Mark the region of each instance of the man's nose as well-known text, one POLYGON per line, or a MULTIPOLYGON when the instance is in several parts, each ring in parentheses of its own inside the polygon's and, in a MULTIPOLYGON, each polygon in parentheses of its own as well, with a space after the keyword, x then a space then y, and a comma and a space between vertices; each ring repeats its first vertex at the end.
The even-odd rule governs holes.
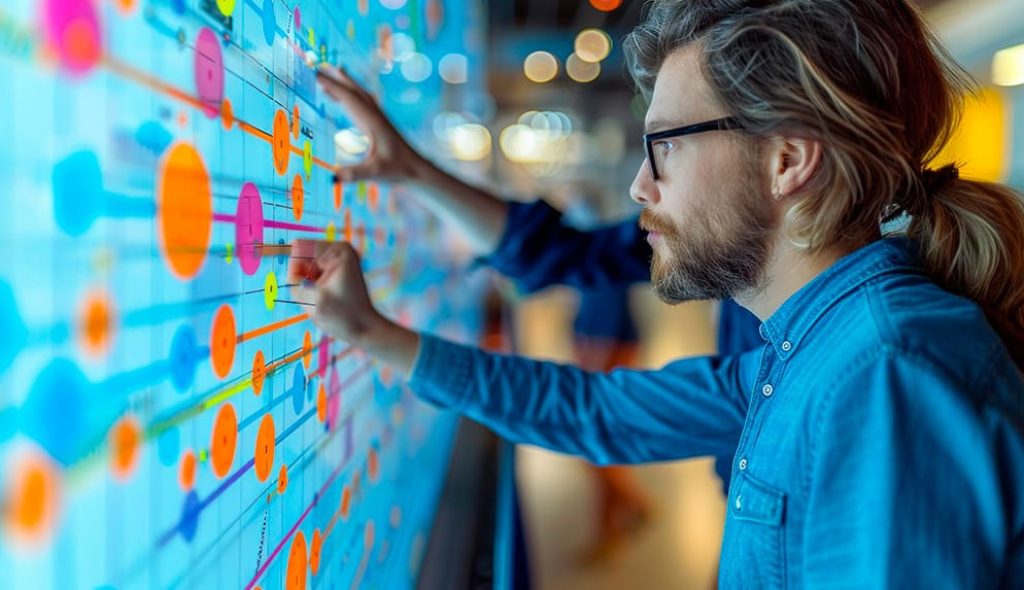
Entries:
POLYGON ((651 173, 651 168, 645 159, 640 165, 636 175, 630 187, 630 198, 636 203, 647 206, 655 204, 660 201, 660 196, 655 182, 651 173))

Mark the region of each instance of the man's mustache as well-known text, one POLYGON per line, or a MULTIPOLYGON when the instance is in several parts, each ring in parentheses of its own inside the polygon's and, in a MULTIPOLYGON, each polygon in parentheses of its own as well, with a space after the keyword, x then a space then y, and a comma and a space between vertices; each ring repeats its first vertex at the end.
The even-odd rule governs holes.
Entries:
POLYGON ((668 222, 659 217, 649 209, 644 209, 641 214, 638 223, 640 228, 645 231, 659 233, 665 235, 675 235, 675 228, 668 222))

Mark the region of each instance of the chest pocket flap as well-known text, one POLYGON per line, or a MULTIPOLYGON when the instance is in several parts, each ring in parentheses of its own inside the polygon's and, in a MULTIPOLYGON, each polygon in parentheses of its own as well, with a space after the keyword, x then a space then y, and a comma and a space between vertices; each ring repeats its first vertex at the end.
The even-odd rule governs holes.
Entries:
POLYGON ((785 507, 785 493, 745 473, 741 473, 738 479, 734 483, 736 491, 731 508, 734 517, 739 520, 755 522, 772 526, 777 526, 783 523, 785 507))

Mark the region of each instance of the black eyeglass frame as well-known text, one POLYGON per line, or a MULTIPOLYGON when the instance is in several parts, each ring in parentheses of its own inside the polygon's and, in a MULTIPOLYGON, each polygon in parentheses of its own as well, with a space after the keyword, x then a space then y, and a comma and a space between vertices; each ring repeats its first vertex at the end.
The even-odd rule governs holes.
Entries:
POLYGON ((654 180, 659 180, 659 174, 654 161, 653 143, 660 140, 713 131, 724 130, 736 130, 744 128, 734 117, 725 117, 718 119, 684 126, 667 130, 644 134, 645 151, 652 175, 654 180))

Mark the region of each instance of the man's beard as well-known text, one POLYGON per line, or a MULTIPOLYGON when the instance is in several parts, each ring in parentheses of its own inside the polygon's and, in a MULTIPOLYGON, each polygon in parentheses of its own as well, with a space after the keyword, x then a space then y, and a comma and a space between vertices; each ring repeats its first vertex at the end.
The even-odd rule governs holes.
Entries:
POLYGON ((640 217, 640 226, 646 230, 658 232, 671 254, 665 259, 655 250, 651 264, 651 280, 654 291, 665 303, 674 304, 695 300, 720 300, 735 297, 738 293, 759 289, 770 251, 770 241, 774 226, 767 199, 756 191, 756 184, 752 182, 740 194, 737 203, 724 206, 716 205, 687 220, 685 230, 680 230, 671 221, 657 217, 651 210, 645 210, 640 217))

